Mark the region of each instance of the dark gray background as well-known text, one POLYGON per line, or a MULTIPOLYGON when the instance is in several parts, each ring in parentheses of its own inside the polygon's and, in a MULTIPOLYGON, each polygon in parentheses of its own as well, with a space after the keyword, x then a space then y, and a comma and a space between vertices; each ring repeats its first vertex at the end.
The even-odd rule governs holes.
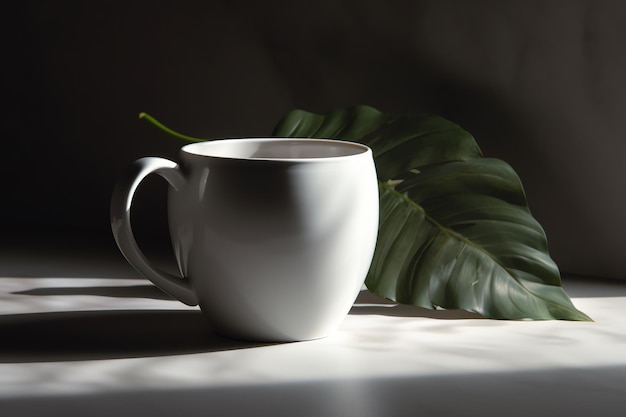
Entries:
MULTIPOLYGON (((2 245, 53 246, 64 244, 113 248, 108 219, 109 196, 117 174, 134 159, 148 154, 175 158, 182 143, 161 134, 136 116, 145 110, 177 130, 199 137, 268 135, 279 118, 294 107, 319 112, 356 104, 368 104, 387 112, 424 111, 436 112, 460 124, 475 136, 486 156, 504 159, 514 167, 525 185, 531 209, 546 230, 553 257, 564 272, 609 277, 624 277, 623 237, 625 232, 623 180, 626 176, 624 124, 626 113, 626 1, 460 0, 313 1, 209 1, 119 2, 24 1, 3 10, 1 82, 2 191, 0 198, 2 245)), ((164 186, 160 179, 150 179, 140 193, 136 208, 136 227, 143 241, 166 241, 164 186)))

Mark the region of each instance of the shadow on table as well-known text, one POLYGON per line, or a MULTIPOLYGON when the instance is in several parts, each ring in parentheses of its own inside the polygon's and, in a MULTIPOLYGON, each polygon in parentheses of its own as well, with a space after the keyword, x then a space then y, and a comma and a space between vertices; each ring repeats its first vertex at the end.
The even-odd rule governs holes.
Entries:
MULTIPOLYGON (((401 317, 422 317, 440 319, 478 319, 484 317, 478 314, 459 310, 433 310, 407 305, 401 305, 377 296, 366 290, 362 290, 349 314, 356 315, 383 315, 401 317)), ((149 285, 123 286, 98 286, 76 287, 45 287, 16 292, 13 294, 37 296, 97 296, 127 298, 142 298, 168 300, 174 299, 153 285, 149 285)))
POLYGON ((45 287, 15 292, 12 294, 39 296, 73 296, 77 295, 82 296, 98 296, 122 298, 144 298, 162 300, 174 300, 172 297, 162 291, 157 287, 148 283, 147 285, 121 286, 102 286, 68 287, 45 287))
MULTIPOLYGON (((231 416, 315 417, 322 416, 402 417, 407 416, 458 416, 473 417, 496 416, 516 417, 567 416, 587 416, 621 417, 626 407, 626 398, 623 387, 626 383, 626 367, 622 366, 567 369, 524 370, 504 372, 464 372, 413 376, 346 378, 307 380, 294 374, 291 381, 274 383, 257 381, 221 386, 176 387, 171 381, 169 387, 156 389, 129 388, 116 390, 85 386, 93 392, 79 395, 29 395, 0 398, 0 407, 6 416, 17 417, 49 415, 50 410, 63 417, 148 416, 154 417, 231 416)), ((135 371, 131 376, 136 380, 141 380, 135 371)))
POLYGON ((2 338, 0 345, 0 363, 13 363, 90 360, 176 355, 183 354, 230 350, 264 346, 269 344, 250 343, 224 338, 212 331, 199 310, 110 310, 106 311, 88 311, 43 313, 8 315, 0 317, 0 334, 2 338))
MULTIPOLYGON (((263 346, 268 344, 248 343, 221 337, 212 330, 199 310, 182 310, 115 310, 56 312, 21 314, 0 316, 0 334, 2 338, 0 345, 0 363, 50 362, 162 356, 229 350, 263 346)), ((58 287, 47 286, 14 292, 14 294, 37 297, 58 296, 99 296, 104 297, 170 300, 169 296, 150 284, 143 285, 58 287)), ((446 319, 481 318, 476 314, 459 311, 438 311, 409 306, 398 305, 363 290, 349 314, 381 315, 446 319)))
POLYGON ((402 305, 375 295, 366 290, 362 290, 359 294, 354 305, 350 311, 350 315, 381 315, 397 317, 417 317, 447 320, 472 319, 485 319, 480 314, 459 310, 433 310, 411 305, 402 305))

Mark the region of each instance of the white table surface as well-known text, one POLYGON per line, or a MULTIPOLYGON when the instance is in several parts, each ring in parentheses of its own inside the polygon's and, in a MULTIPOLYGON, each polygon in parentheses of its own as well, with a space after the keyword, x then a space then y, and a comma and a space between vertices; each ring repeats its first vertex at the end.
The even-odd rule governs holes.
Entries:
POLYGON ((339 330, 328 338, 302 343, 255 345, 222 338, 214 334, 197 309, 169 299, 117 258, 36 256, 23 253, 2 259, 0 281, 0 416, 226 416, 230 415, 307 416, 476 416, 480 415, 525 416, 622 416, 626 415, 626 282, 564 277, 564 286, 577 307, 592 317, 596 322, 534 321, 497 321, 458 311, 433 311, 391 304, 364 291, 339 330))

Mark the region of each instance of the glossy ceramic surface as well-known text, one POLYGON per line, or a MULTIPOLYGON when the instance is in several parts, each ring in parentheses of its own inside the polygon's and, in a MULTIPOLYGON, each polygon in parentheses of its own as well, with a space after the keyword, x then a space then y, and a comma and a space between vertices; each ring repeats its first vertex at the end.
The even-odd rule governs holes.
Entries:
POLYGON ((324 337, 337 328, 350 309, 366 276, 374 250, 378 225, 378 188, 371 151, 363 145, 330 140, 265 138, 261 139, 232 139, 192 144, 182 147, 179 164, 160 158, 141 158, 118 181, 111 203, 111 222, 116 241, 129 262, 141 273, 165 291, 188 305, 199 304, 213 327, 219 332, 236 338, 265 341, 295 341, 324 337), (150 173, 160 174, 169 182, 168 213, 173 247, 183 278, 171 276, 155 269, 136 245, 129 220, 132 197, 139 183, 150 173))

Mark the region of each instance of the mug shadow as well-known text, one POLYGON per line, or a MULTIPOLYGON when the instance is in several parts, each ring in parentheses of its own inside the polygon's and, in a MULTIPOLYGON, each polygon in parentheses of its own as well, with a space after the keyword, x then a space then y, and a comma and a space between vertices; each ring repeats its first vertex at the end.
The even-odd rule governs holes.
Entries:
MULTIPOLYGON (((166 356, 224 351, 268 346, 277 344, 240 341, 221 336, 214 331, 199 310, 97 310, 93 311, 72 311, 18 314, 0 316, 0 363, 24 363, 115 359, 166 356)), ((364 290, 358 295, 349 315, 378 315, 456 320, 461 319, 482 319, 479 314, 458 310, 431 310, 414 306, 397 304, 364 290)), ((72 296, 91 295, 108 297, 137 298, 168 300, 173 299, 152 284, 129 286, 55 287, 42 287, 12 293, 33 296, 72 296)))
POLYGON ((7 315, 0 317, 0 332, 2 339, 0 346, 0 363, 16 363, 94 360, 165 356, 222 351, 267 346, 272 343, 254 343, 234 340, 220 336, 212 330, 199 310, 106 310, 102 311, 89 311, 42 313, 7 315))
POLYGON ((175 299, 162 291, 157 287, 148 283, 147 285, 121 286, 101 286, 79 287, 46 287, 38 288, 22 291, 13 292, 12 294, 20 295, 43 296, 79 296, 83 295, 92 296, 98 296, 122 298, 142 298, 162 300, 173 300, 175 299))

